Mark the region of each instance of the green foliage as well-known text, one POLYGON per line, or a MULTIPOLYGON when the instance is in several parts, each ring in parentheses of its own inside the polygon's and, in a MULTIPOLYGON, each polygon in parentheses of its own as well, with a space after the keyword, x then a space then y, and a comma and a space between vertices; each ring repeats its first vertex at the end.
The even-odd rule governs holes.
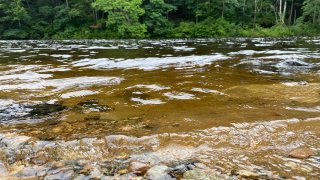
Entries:
POLYGON ((25 31, 20 29, 10 29, 12 30, 8 30, 3 33, 3 38, 8 39, 17 39, 15 38, 21 39, 25 39, 28 35, 29 34, 25 31))
POLYGON ((65 39, 74 38, 78 39, 85 38, 196 38, 238 36, 244 36, 253 37, 261 36, 265 37, 270 36, 274 37, 291 36, 313 36, 320 35, 320 0, 285 0, 279 1, 271 0, 58 0, 0 0, 0 38, 3 39, 65 39), (280 9, 280 2, 282 5, 280 9))
POLYGON ((231 23, 230 23, 222 18, 215 20, 213 18, 209 18, 197 24, 184 22, 180 23, 178 27, 173 30, 174 36, 175 37, 180 38, 178 37, 187 38, 191 38, 212 37, 218 37, 235 36, 237 33, 238 29, 236 25, 231 23))
POLYGON ((242 29, 240 32, 240 36, 251 37, 282 37, 293 36, 295 35, 292 30, 291 28, 281 25, 277 25, 271 28, 267 28, 257 27, 254 29, 242 29))
POLYGON ((150 0, 150 2, 144 6, 145 12, 144 23, 146 24, 148 32, 149 32, 149 36, 158 37, 165 37, 169 32, 172 27, 172 25, 169 21, 167 17, 169 13, 176 10, 176 7, 172 5, 165 3, 164 0, 150 0))
POLYGON ((141 8, 142 0, 96 0, 92 6, 109 14, 106 23, 107 29, 118 34, 116 36, 123 38, 127 37, 130 38, 143 38, 147 32, 146 25, 139 22, 139 19, 145 12, 143 8, 141 8))
POLYGON ((303 4, 303 18, 308 21, 311 22, 312 22, 313 25, 316 26, 320 27, 320 1, 318 0, 305 0, 303 4))

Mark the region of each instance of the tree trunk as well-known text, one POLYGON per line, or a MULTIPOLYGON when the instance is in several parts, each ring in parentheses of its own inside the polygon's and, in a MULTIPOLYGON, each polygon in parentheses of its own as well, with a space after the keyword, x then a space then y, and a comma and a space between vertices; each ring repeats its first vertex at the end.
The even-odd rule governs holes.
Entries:
POLYGON ((291 8, 289 18, 289 25, 292 25, 292 21, 293 9, 294 0, 292 0, 291 3, 291 8))
POLYGON ((221 17, 224 18, 224 14, 225 6, 225 0, 223 0, 223 2, 222 6, 223 4, 222 8, 222 12, 221 17))
POLYGON ((245 20, 245 12, 246 0, 243 0, 242 14, 242 18, 244 20, 242 20, 244 24, 245 20))
POLYGON ((254 3, 254 28, 256 28, 256 24, 257 10, 257 0, 255 0, 254 3))
POLYGON ((68 9, 69 7, 69 2, 70 1, 66 0, 66 5, 68 9))
POLYGON ((297 13, 295 9, 294 18, 294 25, 296 22, 296 15, 297 13))

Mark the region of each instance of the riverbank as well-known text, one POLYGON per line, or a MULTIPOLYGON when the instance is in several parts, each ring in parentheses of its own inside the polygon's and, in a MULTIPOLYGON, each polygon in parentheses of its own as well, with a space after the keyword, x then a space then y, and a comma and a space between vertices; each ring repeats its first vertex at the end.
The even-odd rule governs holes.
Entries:
POLYGON ((130 178, 143 179, 170 179, 174 178, 197 179, 203 178, 214 179, 243 178, 258 179, 314 178, 319 176, 320 157, 319 136, 320 118, 312 118, 300 120, 296 119, 251 123, 239 123, 229 127, 216 127, 192 133, 170 133, 139 137, 119 135, 102 136, 95 138, 86 138, 67 141, 45 141, 26 136, 19 136, 15 134, 0 134, 1 157, 0 166, 1 177, 12 179, 16 178, 75 179, 106 178, 115 179, 126 179, 130 178))

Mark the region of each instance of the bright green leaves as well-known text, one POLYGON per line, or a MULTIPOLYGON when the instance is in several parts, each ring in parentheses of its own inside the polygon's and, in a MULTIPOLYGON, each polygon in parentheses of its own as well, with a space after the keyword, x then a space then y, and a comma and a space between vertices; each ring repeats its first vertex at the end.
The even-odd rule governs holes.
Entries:
POLYGON ((0 0, 0 38, 12 39, 16 38, 23 39, 27 37, 28 33, 24 30, 25 26, 31 18, 30 17, 27 11, 24 7, 22 1, 23 0, 0 0))
POLYGON ((107 13, 106 27, 110 32, 114 32, 117 36, 125 38, 143 38, 147 30, 145 24, 140 23, 139 19, 145 12, 141 6, 142 4, 142 0, 97 0, 93 3, 93 7, 99 10, 101 10, 107 13))
POLYGON ((0 12, 2 12, 0 16, 0 22, 4 22, 15 23, 21 28, 22 24, 22 21, 29 20, 30 18, 30 17, 27 12, 22 3, 22 0, 0 0, 0 12))

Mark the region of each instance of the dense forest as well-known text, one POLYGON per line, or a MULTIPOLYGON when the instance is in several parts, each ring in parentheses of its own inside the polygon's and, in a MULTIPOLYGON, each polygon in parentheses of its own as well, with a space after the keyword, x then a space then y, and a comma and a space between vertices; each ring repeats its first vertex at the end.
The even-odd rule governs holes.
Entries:
POLYGON ((180 38, 203 37, 251 36, 310 36, 319 34, 320 24, 320 0, 0 0, 0 39, 48 39, 85 38, 180 38))

